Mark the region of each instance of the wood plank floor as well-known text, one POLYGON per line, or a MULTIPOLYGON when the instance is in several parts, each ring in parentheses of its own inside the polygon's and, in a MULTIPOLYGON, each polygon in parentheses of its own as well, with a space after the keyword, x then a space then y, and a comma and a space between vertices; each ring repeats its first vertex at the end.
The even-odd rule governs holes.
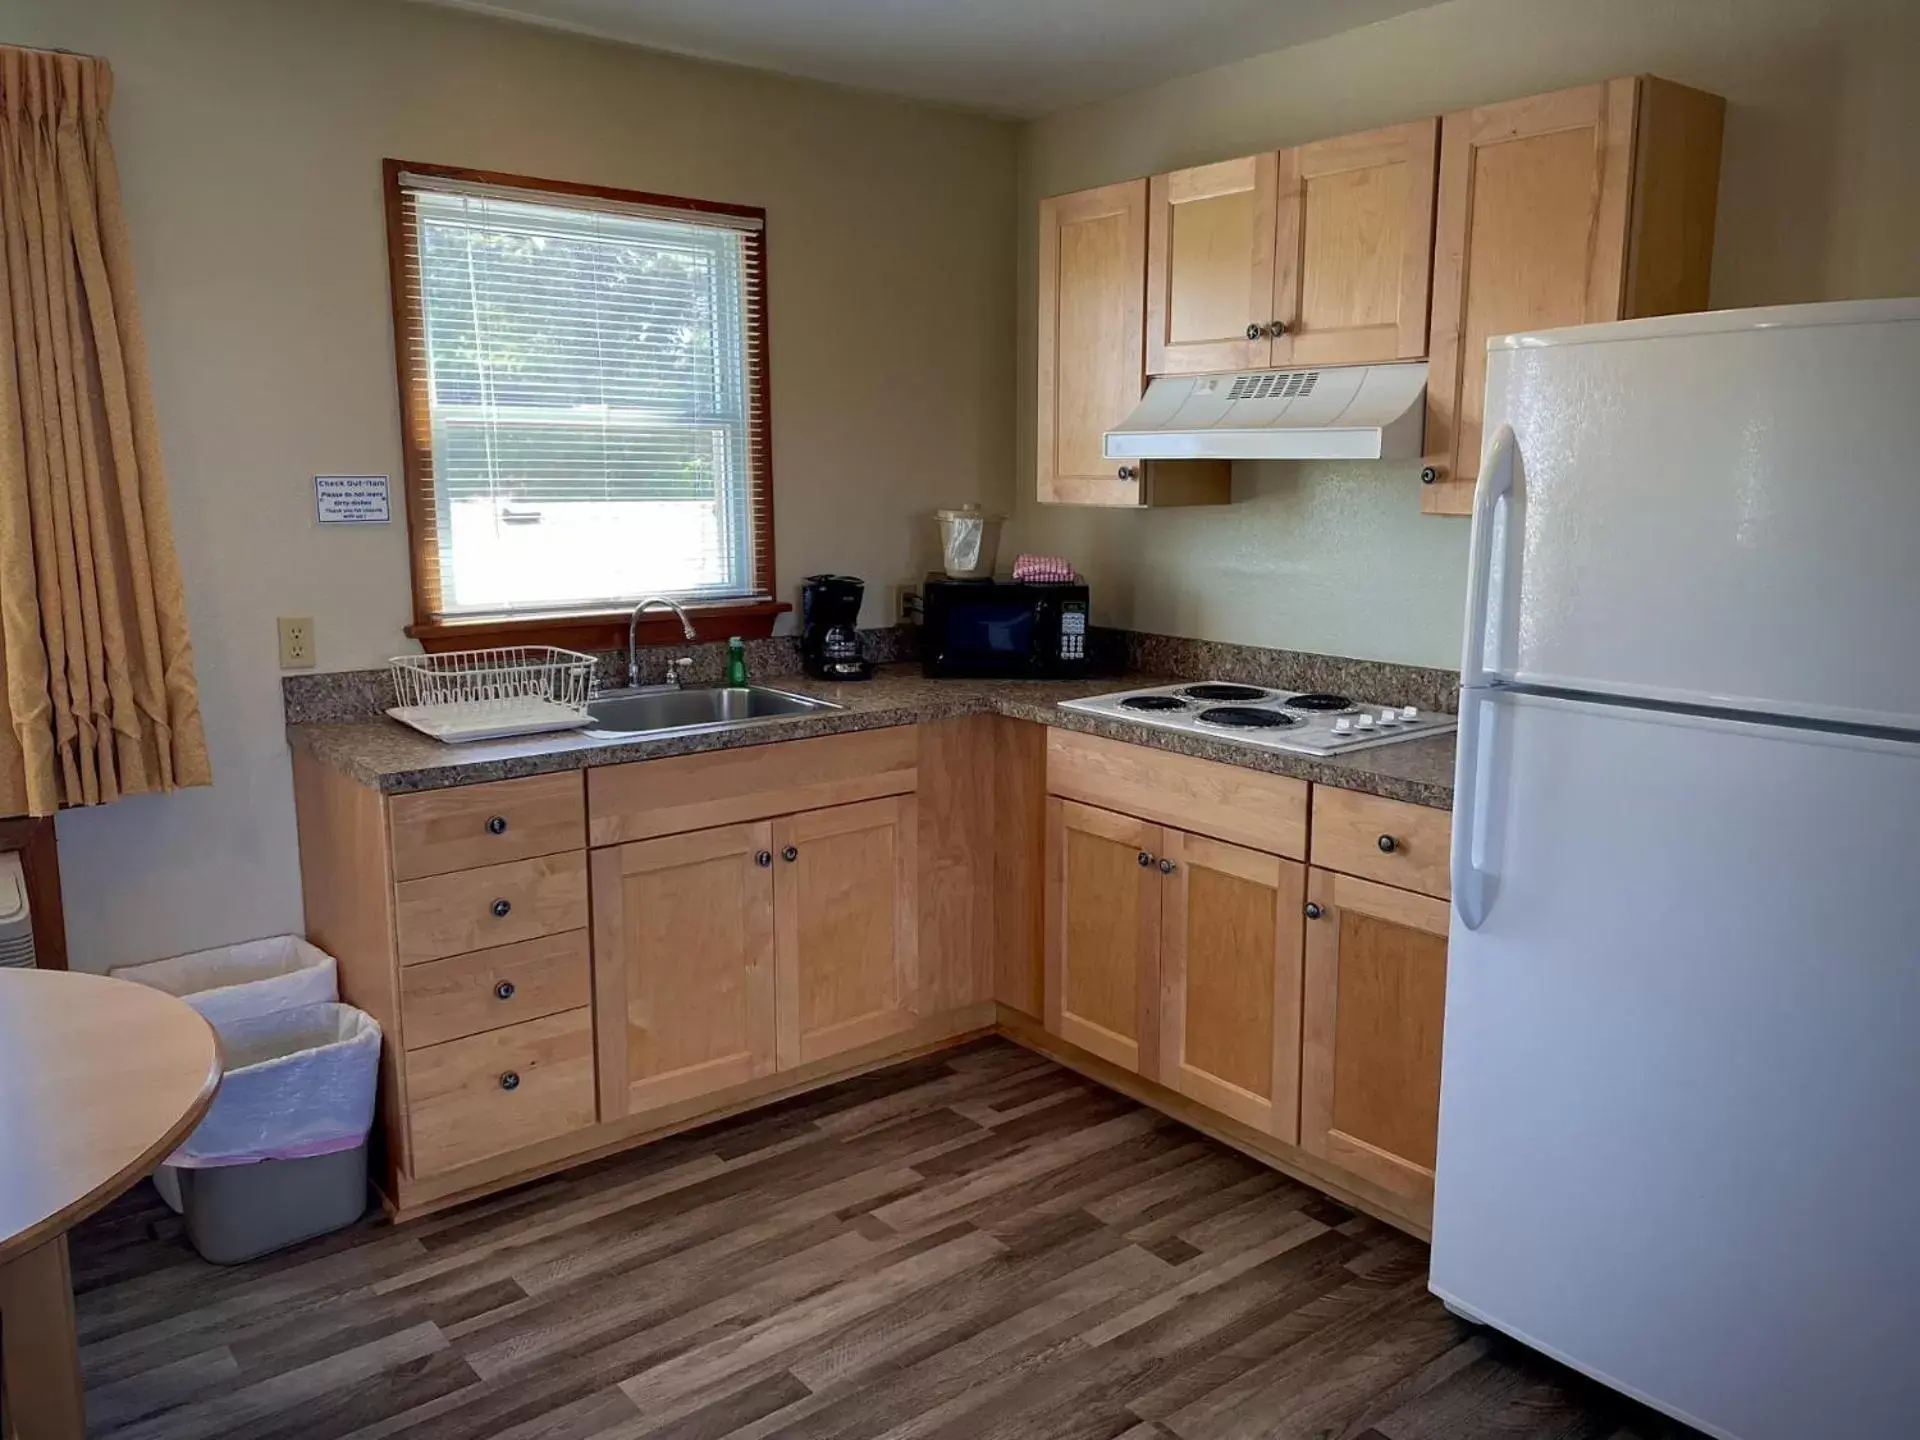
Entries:
POLYGON ((404 1435, 429 1440, 612 1440, 616 1437, 1064 1437, 1424 1440, 1490 1436, 1646 1440, 1690 1434, 1507 1342, 1454 1320, 1425 1289, 1425 1247, 1016 1046, 991 1040, 900 1066, 397 1229, 377 1220, 247 1266, 221 1270, 195 1258, 172 1217, 145 1184, 74 1234, 73 1254, 91 1434, 133 1440, 404 1435))

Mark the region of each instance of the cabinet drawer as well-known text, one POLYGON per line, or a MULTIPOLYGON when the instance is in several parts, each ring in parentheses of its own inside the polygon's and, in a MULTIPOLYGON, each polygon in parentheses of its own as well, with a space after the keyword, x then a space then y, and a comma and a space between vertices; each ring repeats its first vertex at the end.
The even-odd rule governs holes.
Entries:
POLYGON ((1048 792, 1073 800, 1294 859, 1306 858, 1308 785, 1298 780, 1055 728, 1048 733, 1048 792))
POLYGON ((584 787, 581 773, 571 772, 397 796, 388 803, 395 880, 406 880, 585 847, 584 787))
POLYGON ((1315 786, 1313 796, 1311 845, 1313 865, 1445 899, 1450 898, 1450 812, 1324 786, 1315 786))
POLYGON ((586 1127, 596 1119, 591 1008, 581 1008, 407 1053, 406 1070, 413 1175, 428 1175, 586 1127))
POLYGON ((587 927, 588 916, 586 852, 577 851, 402 882, 396 885, 395 924, 399 962, 406 965, 587 927))
POLYGON ((918 740, 916 727, 908 725, 598 768, 588 771, 589 844, 599 847, 912 792, 917 786, 918 740))
POLYGON ((400 974, 402 1035, 406 1049, 415 1050, 590 1004, 592 995, 587 931, 574 931, 406 967, 400 974))

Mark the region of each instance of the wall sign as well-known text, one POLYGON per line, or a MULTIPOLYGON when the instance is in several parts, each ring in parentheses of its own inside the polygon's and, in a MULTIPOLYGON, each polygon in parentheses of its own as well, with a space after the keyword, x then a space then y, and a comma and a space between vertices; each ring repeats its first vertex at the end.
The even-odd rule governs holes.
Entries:
POLYGON ((391 520, 389 478, 385 475, 318 475, 314 477, 316 514, 319 524, 387 524, 391 520))

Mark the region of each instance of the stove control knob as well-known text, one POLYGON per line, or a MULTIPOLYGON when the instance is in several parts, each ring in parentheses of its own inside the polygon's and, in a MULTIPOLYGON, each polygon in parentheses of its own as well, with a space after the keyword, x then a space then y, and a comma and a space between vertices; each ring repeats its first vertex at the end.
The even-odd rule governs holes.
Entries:
POLYGON ((1400 721, 1400 716, 1397 710, 1389 707, 1381 710, 1378 716, 1378 720, 1381 725, 1397 725, 1400 721))
POLYGON ((1421 716, 1417 706, 1411 705, 1405 705, 1400 712, 1401 719, 1406 722, 1414 722, 1421 716))
POLYGON ((1356 718, 1355 727, 1359 730, 1365 731, 1375 728, 1375 718, 1372 714, 1363 713, 1356 718))
POLYGON ((1350 734, 1354 728, 1351 718, 1343 717, 1334 721, 1333 727, 1335 734, 1350 734))

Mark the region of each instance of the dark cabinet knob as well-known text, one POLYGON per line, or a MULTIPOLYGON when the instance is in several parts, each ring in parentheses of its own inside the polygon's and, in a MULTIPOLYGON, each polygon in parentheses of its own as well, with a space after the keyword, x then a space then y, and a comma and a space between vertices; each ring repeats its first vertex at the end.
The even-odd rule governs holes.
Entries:
POLYGON ((1161 873, 1167 875, 1171 875, 1176 869, 1176 863, 1167 859, 1161 859, 1158 863, 1158 867, 1161 873))
POLYGON ((796 846, 788 845, 781 852, 783 860, 790 863, 797 860, 798 851, 796 846))
POLYGON ((1430 465, 1422 468, 1420 475, 1420 480, 1423 485, 1431 485, 1437 483, 1442 473, 1439 467, 1430 465))
POLYGON ((505 1091, 512 1091, 518 1088, 520 1081, 518 1073, 510 1070, 502 1073, 499 1079, 500 1088, 505 1091))
POLYGON ((1314 902, 1308 902, 1305 907, 1305 914, 1308 919, 1313 920, 1321 919, 1325 913, 1322 906, 1314 902))
POLYGON ((1378 849, 1383 853, 1392 854, 1399 848, 1398 843, 1394 837, 1388 834, 1381 834, 1377 840, 1378 849))
POLYGON ((510 901, 504 898, 497 898, 490 906, 491 913, 497 918, 506 918, 512 909, 510 901))
POLYGON ((1140 867, 1145 868, 1151 868, 1155 862, 1155 857, 1151 854, 1142 850, 1137 856, 1137 862, 1140 867))
POLYGON ((759 867, 764 868, 770 867, 772 860, 772 856, 769 851, 763 850, 756 853, 755 858, 755 862, 759 867))
POLYGON ((494 988, 494 993, 497 998, 502 1001, 510 1000, 516 992, 516 986, 510 980, 501 980, 494 988))
POLYGON ((1263 338, 1263 328, 1257 323, 1248 323, 1245 332, 1245 338, 1249 341, 1256 341, 1263 338))
POLYGON ((1136 467, 1123 465, 1118 468, 1116 472, 1118 478, 1124 481, 1130 481, 1138 479, 1138 471, 1136 467))
POLYGON ((486 828, 489 833, 496 836, 504 834, 509 826, 505 816, 495 815, 486 820, 486 828))
POLYGON ((1267 328, 1267 332, 1271 338, 1282 338, 1288 331, 1287 323, 1275 319, 1267 328))

